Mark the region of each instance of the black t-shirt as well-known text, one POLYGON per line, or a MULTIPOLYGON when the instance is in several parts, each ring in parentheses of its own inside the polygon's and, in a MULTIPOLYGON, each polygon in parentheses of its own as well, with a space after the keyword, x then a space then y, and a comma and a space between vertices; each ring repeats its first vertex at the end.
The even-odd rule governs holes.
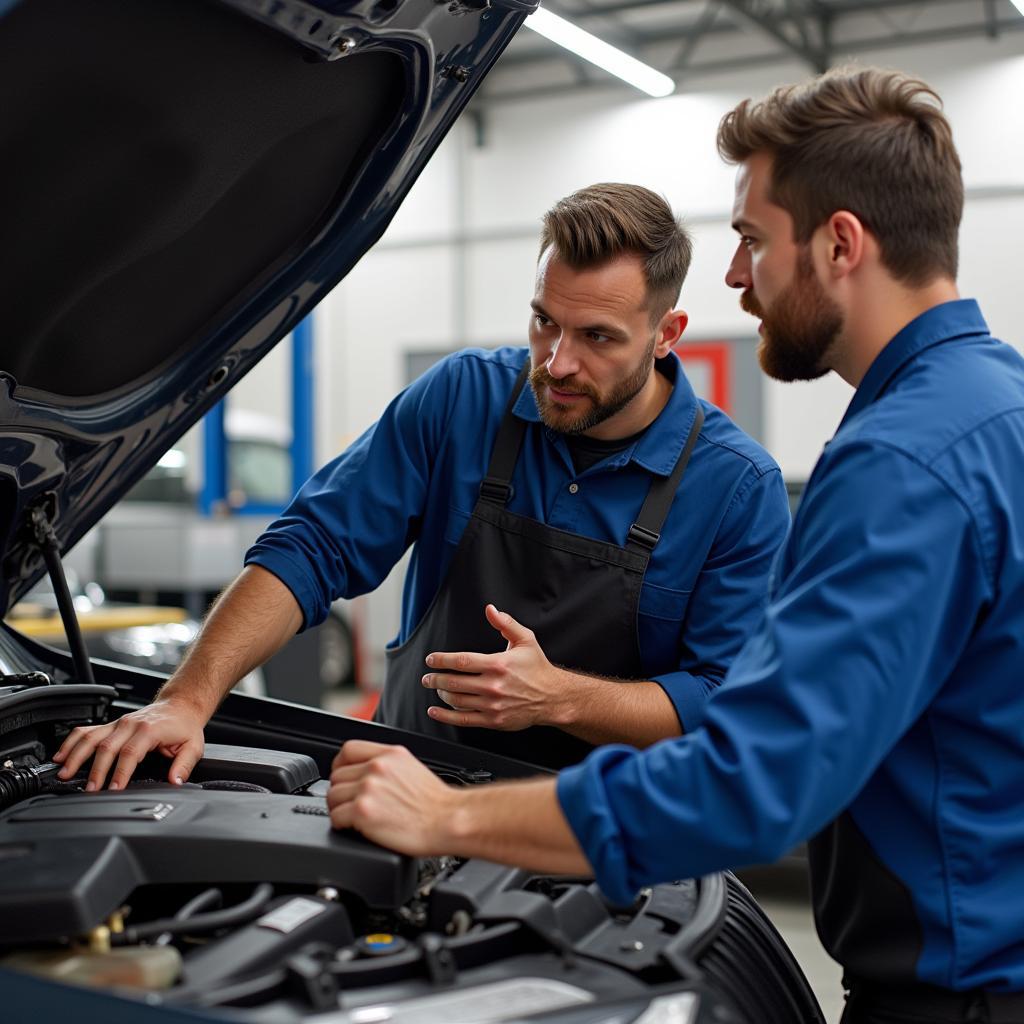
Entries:
POLYGON ((577 475, 581 474, 594 465, 606 458, 623 451, 631 446, 646 432, 647 427, 633 435, 624 438, 608 440, 597 439, 580 434, 573 435, 567 434, 565 438, 577 475))

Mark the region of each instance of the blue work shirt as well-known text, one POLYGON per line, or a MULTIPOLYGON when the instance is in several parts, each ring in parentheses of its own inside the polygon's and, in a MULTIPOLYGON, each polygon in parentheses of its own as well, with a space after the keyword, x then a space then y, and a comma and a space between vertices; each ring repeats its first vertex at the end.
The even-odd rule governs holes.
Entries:
MULTIPOLYGON (((280 578, 296 597, 308 627, 324 620, 332 600, 364 594, 378 586, 410 545, 414 545, 404 587, 400 631, 394 643, 404 643, 425 613, 440 586, 477 499, 499 423, 528 350, 507 347, 496 351, 464 350, 443 359, 396 398, 373 427, 307 482, 288 508, 247 553, 246 564, 258 564, 280 578)), ((788 502, 779 469, 769 456, 713 405, 702 403, 706 418, 677 497, 669 513, 643 583, 639 611, 639 647, 644 669, 665 688, 685 728, 699 716, 701 707, 760 616, 767 596, 767 576, 789 526, 788 502)), ((513 411, 529 423, 515 472, 509 510, 563 530, 623 546, 653 477, 670 474, 694 421, 698 401, 676 357, 672 355, 656 364, 674 385, 667 405, 645 433, 630 447, 577 475, 564 437, 542 425, 531 388, 525 387, 513 411)))
POLYGON ((818 930, 826 946, 852 974, 881 982, 926 982, 952 989, 1024 990, 1024 359, 992 337, 974 301, 955 301, 932 308, 902 329, 870 366, 833 440, 826 447, 810 479, 780 563, 766 614, 705 709, 703 728, 640 753, 621 747, 602 748, 558 779, 559 802, 606 892, 623 903, 642 885, 773 859, 811 835, 812 886, 818 930))

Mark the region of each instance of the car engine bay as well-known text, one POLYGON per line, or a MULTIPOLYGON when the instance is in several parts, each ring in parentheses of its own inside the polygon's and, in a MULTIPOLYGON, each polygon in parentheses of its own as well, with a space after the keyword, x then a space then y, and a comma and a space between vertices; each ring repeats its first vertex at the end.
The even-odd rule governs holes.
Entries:
MULTIPOLYGON (((84 792, 85 774, 63 783, 49 757, 74 725, 102 721, 116 711, 118 690, 101 684, 57 684, 39 672, 0 679, 0 968, 144 1000, 147 1006, 210 1009, 246 1020, 360 1022, 581 1021, 817 1021, 817 1008, 791 956, 747 891, 731 876, 719 875, 644 889, 631 907, 611 906, 591 879, 543 876, 478 860, 408 858, 331 827, 324 799, 328 784, 309 754, 213 742, 187 784, 175 787, 165 781, 166 761, 151 754, 124 791, 84 792)), ((491 773, 434 764, 435 771, 452 784, 481 784, 491 773)))

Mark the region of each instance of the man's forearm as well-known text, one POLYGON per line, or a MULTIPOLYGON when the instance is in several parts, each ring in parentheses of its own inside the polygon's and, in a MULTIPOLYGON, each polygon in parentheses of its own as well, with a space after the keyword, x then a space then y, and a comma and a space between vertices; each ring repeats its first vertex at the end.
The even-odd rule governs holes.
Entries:
POLYGON ((642 748, 669 737, 679 736, 681 732, 679 719, 674 706, 662 687, 653 681, 631 681, 613 680, 579 674, 563 669, 557 669, 564 676, 558 687, 566 697, 558 726, 570 734, 595 745, 611 743, 626 743, 642 748))
POLYGON ((590 867, 561 809, 553 777, 464 788, 447 785, 403 747, 352 739, 343 745, 332 765, 327 801, 332 824, 337 829, 354 828, 378 844, 414 856, 450 855, 481 858, 556 874, 591 874, 590 867))
POLYGON ((220 596, 209 613, 199 636, 180 667, 159 693, 159 698, 188 702, 207 718, 211 716, 230 689, 244 676, 269 658, 287 642, 302 625, 302 613, 291 591, 271 573, 257 566, 248 566, 220 596))
POLYGON ((451 790, 451 810, 444 825, 445 833, 437 851, 463 857, 479 857, 532 870, 557 874, 592 874, 591 868, 560 808, 554 778, 451 790))

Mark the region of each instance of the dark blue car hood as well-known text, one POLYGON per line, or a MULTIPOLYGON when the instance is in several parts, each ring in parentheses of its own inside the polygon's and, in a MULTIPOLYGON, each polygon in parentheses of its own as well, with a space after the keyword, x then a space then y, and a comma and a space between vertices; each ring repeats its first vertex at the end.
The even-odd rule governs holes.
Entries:
POLYGON ((0 0, 0 222, 4 247, 0 306, 0 616, 42 574, 43 564, 27 525, 35 507, 44 508, 66 552, 158 459, 338 282, 381 235, 411 185, 481 79, 536 3, 508 0, 0 0))

